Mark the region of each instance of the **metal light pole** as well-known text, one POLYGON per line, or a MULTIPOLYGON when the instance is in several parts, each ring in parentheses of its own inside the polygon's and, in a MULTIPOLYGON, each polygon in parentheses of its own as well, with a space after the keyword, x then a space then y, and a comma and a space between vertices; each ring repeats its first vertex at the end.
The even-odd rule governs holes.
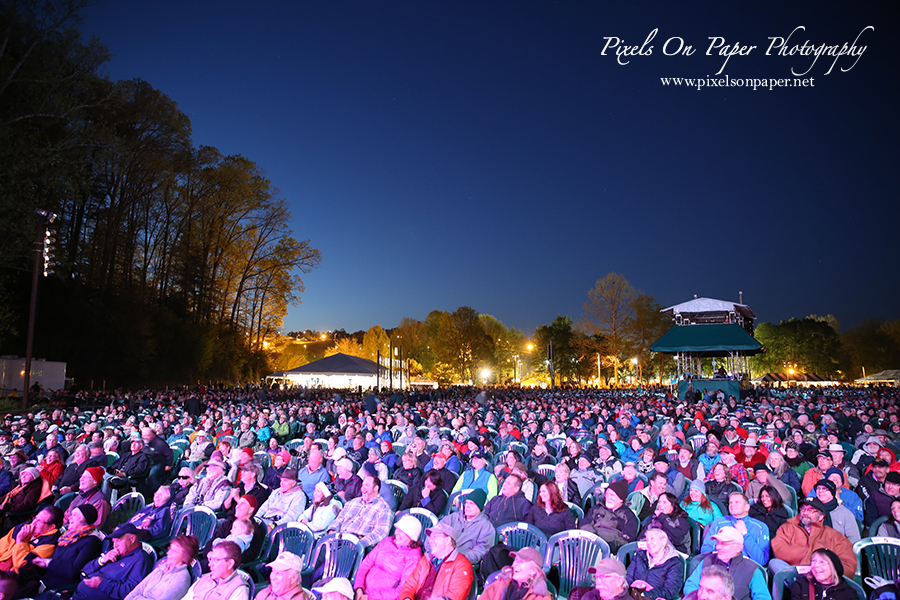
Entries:
POLYGON ((33 349, 33 343, 39 275, 43 272, 47 274, 48 264, 42 271, 41 266, 42 258, 48 263, 50 258, 49 252, 50 248, 45 248, 45 242, 49 246, 49 242, 45 238, 47 231, 47 226, 56 219, 57 214, 39 208, 34 210, 34 216, 36 220, 36 228, 35 239, 33 243, 33 271, 28 325, 27 331, 26 352, 23 379, 22 409, 26 410, 31 380, 31 368, 33 349))

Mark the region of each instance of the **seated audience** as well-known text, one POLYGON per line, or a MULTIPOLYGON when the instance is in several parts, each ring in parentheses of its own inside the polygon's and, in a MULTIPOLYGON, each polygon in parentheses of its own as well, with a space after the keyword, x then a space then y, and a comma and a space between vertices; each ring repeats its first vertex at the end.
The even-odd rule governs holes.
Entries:
POLYGON ((383 540, 364 558, 355 576, 354 588, 372 600, 397 600, 404 583, 412 574, 423 554, 418 540, 422 531, 422 526, 418 519, 411 515, 405 515, 394 526, 394 535, 383 540))
POLYGON ((448 525, 440 524, 426 530, 431 551, 419 560, 412 574, 403 584, 398 600, 418 600, 430 598, 442 598, 448 600, 466 600, 474 582, 473 568, 470 562, 456 550, 457 531, 448 525))
POLYGON ((126 596, 124 600, 181 600, 185 595, 192 584, 191 565, 196 559, 199 549, 198 540, 193 536, 181 535, 174 538, 169 545, 166 556, 156 564, 155 568, 126 596))

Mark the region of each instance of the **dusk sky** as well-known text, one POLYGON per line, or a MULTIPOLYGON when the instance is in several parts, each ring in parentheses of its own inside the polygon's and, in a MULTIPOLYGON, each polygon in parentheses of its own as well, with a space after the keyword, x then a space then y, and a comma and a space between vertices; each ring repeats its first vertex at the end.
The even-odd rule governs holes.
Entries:
POLYGON ((99 37, 115 56, 107 68, 111 79, 142 78, 175 100, 192 121, 194 143, 245 156, 258 163, 292 207, 294 235, 322 251, 322 265, 304 278, 306 290, 285 321, 285 330, 394 328, 404 316, 424 319, 429 311, 469 305, 529 334, 561 313, 579 320, 589 288, 613 270, 666 306, 700 295, 737 301, 739 290, 762 322, 832 312, 846 328, 868 317, 900 319, 898 160, 898 3, 589 2, 379 1, 356 2, 104 1, 89 8, 82 31, 99 37), (796 79, 812 87, 690 87, 663 84, 660 78, 796 79), (859 56, 781 56, 770 38, 789 38, 785 46, 855 46, 859 56), (655 28, 651 55, 618 58, 606 43, 640 47, 655 28), (717 35, 726 45, 757 48, 728 58, 706 51, 717 35), (692 56, 664 56, 663 45, 676 36, 695 49, 692 56))

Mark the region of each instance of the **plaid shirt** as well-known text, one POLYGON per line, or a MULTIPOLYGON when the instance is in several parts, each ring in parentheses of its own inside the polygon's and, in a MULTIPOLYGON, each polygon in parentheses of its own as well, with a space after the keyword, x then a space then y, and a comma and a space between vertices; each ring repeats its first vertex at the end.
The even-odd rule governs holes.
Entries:
POLYGON ((328 528, 328 533, 336 532, 353 534, 359 537, 364 547, 373 547, 388 536, 394 517, 394 513, 382 497, 378 496, 369 503, 359 496, 348 502, 328 528))
POLYGON ((730 468, 731 479, 740 486, 746 493, 749 483, 749 478, 748 473, 745 467, 739 464, 733 464, 730 468))

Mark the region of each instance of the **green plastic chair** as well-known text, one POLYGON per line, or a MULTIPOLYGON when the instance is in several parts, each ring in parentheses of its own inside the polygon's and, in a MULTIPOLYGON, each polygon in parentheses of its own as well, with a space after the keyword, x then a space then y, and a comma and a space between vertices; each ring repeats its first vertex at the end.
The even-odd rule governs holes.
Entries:
POLYGON ((543 555, 544 549, 548 543, 547 537, 540 529, 533 525, 522 522, 512 522, 501 525, 495 529, 499 541, 514 550, 519 550, 525 547, 530 547, 536 549, 543 555))
POLYGON ((857 559, 857 567, 854 579, 858 583, 862 583, 863 577, 872 576, 878 576, 896 582, 900 568, 900 539, 887 537, 868 537, 857 542, 852 546, 857 559))
POLYGON ((550 537, 544 552, 544 570, 546 574, 553 565, 558 568, 560 582, 559 591, 559 598, 565 599, 575 587, 592 585, 592 578, 586 569, 596 563, 598 559, 610 557, 610 549, 608 543, 598 536, 589 532, 578 530, 571 530, 558 533, 550 537))
POLYGON ((868 532, 871 537, 877 536, 878 527, 889 520, 890 516, 882 516, 875 519, 868 529, 868 532))
POLYGON ((772 578, 771 591, 773 600, 782 600, 785 588, 789 588, 793 582, 799 575, 798 570, 794 567, 776 572, 772 578))
POLYGON ((584 520, 585 514, 582 508, 571 502, 566 502, 566 504, 575 517, 576 522, 576 526, 580 526, 584 520))
POLYGON ((261 583, 267 581, 260 569, 266 564, 273 561, 279 553, 286 551, 290 552, 305 560, 308 559, 314 544, 314 535, 307 525, 297 522, 288 522, 277 526, 266 536, 258 558, 243 565, 243 569, 248 572, 253 580, 261 583))
POLYGON ((343 577, 352 580, 363 558, 365 549, 357 536, 349 534, 338 534, 326 534, 317 543, 314 550, 309 554, 310 558, 304 570, 303 575, 308 575, 312 574, 318 561, 318 557, 324 553, 325 558, 322 580, 332 579, 336 577, 343 577))

